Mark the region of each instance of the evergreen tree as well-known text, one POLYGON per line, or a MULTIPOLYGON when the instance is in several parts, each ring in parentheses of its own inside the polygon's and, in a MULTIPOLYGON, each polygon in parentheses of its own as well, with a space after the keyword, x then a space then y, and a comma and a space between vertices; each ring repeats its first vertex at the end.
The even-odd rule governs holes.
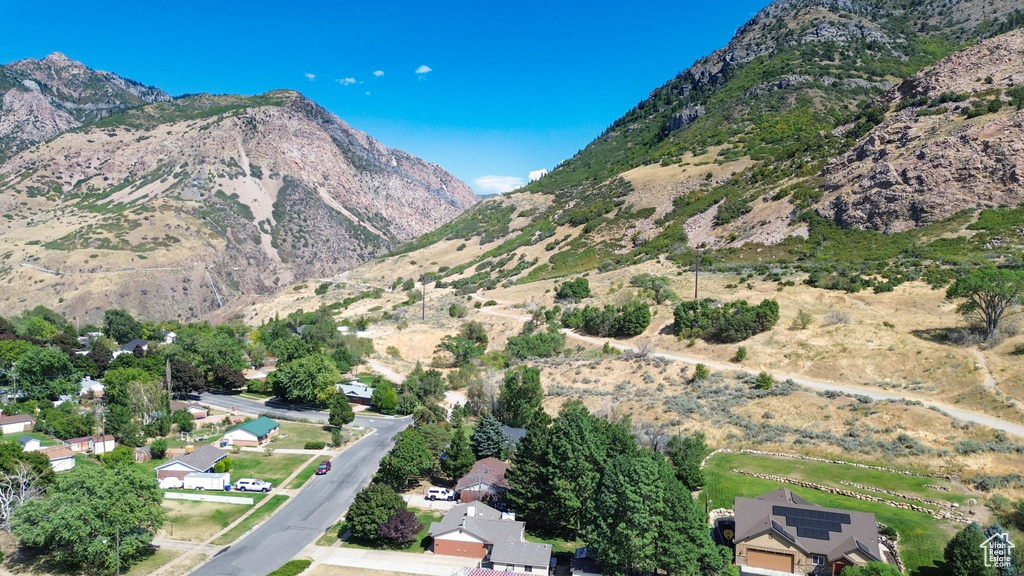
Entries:
POLYGON ((985 566, 983 551, 980 546, 986 539, 985 533, 977 523, 972 523, 955 535, 947 544, 944 550, 944 556, 947 571, 950 576, 996 576, 997 572, 995 568, 985 566))
POLYGON ((685 438, 678 434, 669 439, 666 448, 666 455, 669 459, 675 472, 676 477, 691 491, 699 490, 704 486, 705 480, 701 467, 702 462, 708 451, 703 433, 696 433, 685 438))
POLYGON ((546 528, 552 524, 546 510, 546 502, 550 493, 548 472, 552 464, 548 460, 550 436, 550 419, 538 416, 532 419, 526 434, 520 441, 512 458, 512 464, 506 475, 510 488, 504 497, 517 513, 518 517, 526 521, 528 525, 546 528))
POLYGON ((501 458, 503 450, 506 444, 506 437, 502 429, 499 421, 490 414, 485 414, 479 421, 470 439, 470 443, 473 451, 477 459, 481 459, 489 457, 501 458))
POLYGON ((476 460, 475 456, 469 445, 468 439, 464 429, 460 425, 456 429, 441 461, 441 468, 445 475, 453 480, 457 480, 469 472, 476 460))
POLYGON ((344 393, 338 392, 332 400, 330 406, 330 411, 328 423, 332 426, 340 427, 353 421, 355 416, 349 400, 344 393))
POLYGON ((392 384, 384 379, 375 383, 374 391, 371 398, 371 404, 379 411, 383 414, 390 415, 395 413, 398 399, 397 394, 392 384))
POLYGON ((414 429, 407 429, 398 433, 395 438, 395 445, 381 461, 377 475, 381 481, 399 490, 405 488, 412 479, 421 477, 429 472, 433 467, 434 459, 423 437, 414 429))

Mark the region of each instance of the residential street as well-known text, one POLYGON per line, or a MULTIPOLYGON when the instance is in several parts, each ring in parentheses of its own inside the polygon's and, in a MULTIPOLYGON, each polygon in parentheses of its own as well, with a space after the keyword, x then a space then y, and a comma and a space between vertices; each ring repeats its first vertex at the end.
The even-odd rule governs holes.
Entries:
MULTIPOLYGON (((392 437, 411 423, 411 418, 357 417, 355 424, 376 429, 333 460, 332 471, 324 476, 315 476, 273 516, 255 530, 193 572, 195 576, 265 575, 281 566, 322 535, 350 505, 358 491, 368 484, 377 469, 380 460, 393 444, 392 437)), ((246 412, 270 412, 321 421, 326 419, 326 414, 288 410, 275 411, 262 408, 260 403, 236 398, 204 394, 202 401, 224 407, 224 402, 246 412)))

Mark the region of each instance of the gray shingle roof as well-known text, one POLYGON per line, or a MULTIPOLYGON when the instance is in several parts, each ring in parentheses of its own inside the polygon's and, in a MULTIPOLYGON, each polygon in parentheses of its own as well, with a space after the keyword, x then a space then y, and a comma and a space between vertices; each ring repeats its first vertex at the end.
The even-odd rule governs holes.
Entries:
POLYGON ((525 542, 494 542, 490 556, 491 562, 507 564, 548 567, 553 547, 549 544, 540 544, 525 542))
POLYGON ((429 530, 429 535, 435 537, 459 529, 466 531, 489 543, 506 542, 521 542, 525 524, 519 521, 507 520, 501 520, 500 512, 482 503, 476 502, 463 504, 454 507, 447 513, 442 521, 432 523, 429 530))
POLYGON ((159 469, 175 462, 180 462, 200 472, 204 472, 212 468, 216 462, 226 457, 226 453, 210 445, 204 444, 196 447, 192 453, 183 455, 156 468, 159 469))
POLYGON ((877 542, 878 538, 877 525, 874 514, 822 507, 812 504, 786 488, 782 488, 755 498, 736 498, 734 507, 736 524, 734 541, 738 543, 772 530, 793 543, 807 554, 825 555, 831 563, 850 553, 859 551, 880 560, 882 556, 877 542), (839 531, 824 531, 827 539, 812 538, 800 535, 798 529, 787 525, 787 516, 774 514, 775 505, 801 510, 848 515, 850 522, 838 524, 839 531))

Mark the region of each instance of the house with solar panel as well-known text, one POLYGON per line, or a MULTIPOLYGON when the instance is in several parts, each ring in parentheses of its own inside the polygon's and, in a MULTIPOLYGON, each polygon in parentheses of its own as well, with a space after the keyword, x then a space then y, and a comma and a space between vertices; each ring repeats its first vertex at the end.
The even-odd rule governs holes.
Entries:
POLYGON ((735 519, 735 545, 736 563, 744 574, 771 576, 790 574, 822 576, 837 576, 848 566, 861 566, 872 561, 884 561, 878 541, 878 530, 874 514, 820 507, 783 488, 754 498, 736 498, 734 507, 735 519))

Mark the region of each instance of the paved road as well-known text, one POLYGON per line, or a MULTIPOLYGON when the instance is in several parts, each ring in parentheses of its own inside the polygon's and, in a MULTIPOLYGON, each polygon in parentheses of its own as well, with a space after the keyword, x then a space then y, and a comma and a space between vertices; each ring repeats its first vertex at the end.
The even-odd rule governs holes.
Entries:
MULTIPOLYGON (((392 437, 411 423, 411 418, 396 419, 373 417, 357 417, 356 424, 371 427, 375 430, 333 460, 332 471, 323 476, 315 476, 273 516, 258 528, 193 572, 194 576, 266 575, 281 566, 322 535, 350 505, 358 491, 368 484, 379 465, 379 461, 393 444, 392 437)), ((242 405, 242 399, 227 397, 226 402, 233 403, 240 409, 248 411, 253 407, 242 405)), ((209 399, 204 394, 203 401, 222 406, 223 397, 209 399)), ((314 420, 315 413, 286 410, 314 420)))
POLYGON ((328 414, 324 412, 315 411, 273 402, 273 399, 265 403, 260 401, 247 399, 232 395, 210 393, 206 392, 199 397, 202 402, 228 410, 236 407, 238 411, 255 414, 266 413, 272 416, 277 416, 284 419, 300 419, 305 418, 314 422, 327 422, 328 414))

